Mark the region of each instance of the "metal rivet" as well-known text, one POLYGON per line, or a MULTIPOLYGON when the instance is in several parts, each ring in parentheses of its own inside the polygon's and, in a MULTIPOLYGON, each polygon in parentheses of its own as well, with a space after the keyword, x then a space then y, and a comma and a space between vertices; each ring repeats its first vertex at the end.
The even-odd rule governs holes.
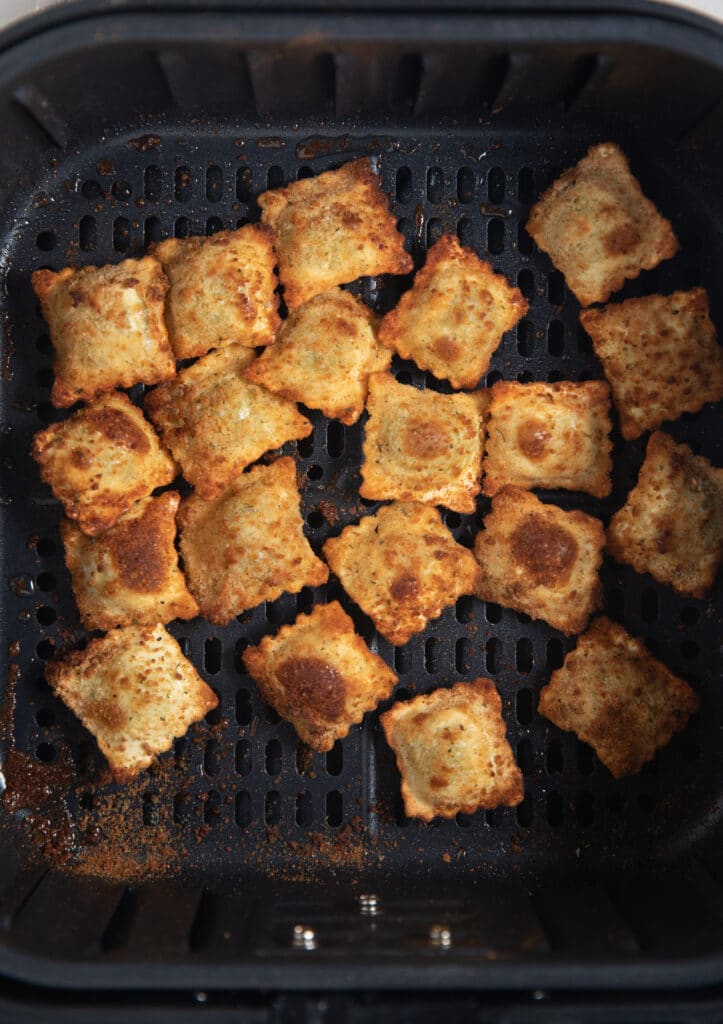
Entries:
POLYGON ((197 991, 194 995, 195 1000, 199 1003, 206 1003, 208 998, 207 993, 202 991, 197 991))
POLYGON ((432 925, 429 935, 431 944, 438 948, 447 949, 451 947, 452 943, 452 937, 450 929, 442 925, 432 925))
POLYGON ((534 1001, 541 1001, 547 999, 547 993, 542 990, 533 990, 531 994, 534 1001))
POLYGON ((381 910, 379 897, 375 894, 361 894, 359 897, 360 912, 365 915, 373 916, 379 914, 381 910))
POLYGON ((317 948, 316 936, 314 930, 304 925, 298 924, 294 926, 292 944, 294 948, 309 950, 313 950, 317 948))

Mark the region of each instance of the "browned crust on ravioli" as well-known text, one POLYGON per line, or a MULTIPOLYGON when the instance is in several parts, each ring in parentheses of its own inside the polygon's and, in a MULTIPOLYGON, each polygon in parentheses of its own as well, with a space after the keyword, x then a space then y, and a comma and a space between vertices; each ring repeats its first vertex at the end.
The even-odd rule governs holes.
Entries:
POLYGON ((652 295, 608 305, 602 309, 583 310, 579 321, 592 339, 593 347, 610 382, 624 439, 633 439, 667 421, 675 420, 684 413, 697 412, 704 404, 723 398, 723 351, 717 341, 716 329, 709 316, 708 296, 705 289, 699 287, 686 291, 677 291, 668 296, 652 295))
POLYGON ((262 212, 262 221, 274 230, 280 277, 287 305, 291 310, 332 286, 350 282, 361 276, 409 273, 413 268, 413 261, 405 250, 386 196, 368 158, 360 158, 344 165, 340 169, 323 173, 313 178, 296 181, 285 187, 262 193, 257 200, 262 212))
POLYGON ((31 454, 39 466, 41 477, 52 489, 68 517, 77 521, 84 533, 94 536, 109 528, 137 501, 147 496, 156 488, 171 483, 177 472, 177 466, 162 448, 155 433, 142 414, 123 393, 114 392, 79 410, 66 420, 52 425, 35 435, 31 454))
POLYGON ((58 273, 45 269, 33 272, 31 280, 46 320, 55 350, 54 369, 55 376, 50 399, 56 407, 69 407, 80 400, 89 401, 118 387, 130 387, 139 382, 152 384, 171 378, 175 372, 175 364, 164 321, 164 304, 168 283, 159 262, 151 255, 138 260, 126 260, 119 264, 75 269, 65 268, 58 273))
POLYGON ((471 814, 481 808, 491 809, 502 806, 516 806, 524 797, 523 776, 516 764, 507 738, 500 697, 493 681, 487 678, 479 678, 470 683, 460 682, 448 689, 440 689, 405 702, 398 702, 379 718, 387 741, 394 752, 401 777, 401 787, 406 815, 428 821, 436 817, 451 818, 460 813, 471 814), (455 758, 455 740, 464 740, 474 719, 483 727, 484 737, 489 746, 488 758, 480 757, 476 762, 465 748, 462 757, 455 758), (425 744, 434 719, 450 709, 460 709, 469 716, 467 727, 459 721, 455 730, 449 722, 440 728, 436 747, 425 744), (460 792, 445 797, 445 790, 456 783, 460 792))
POLYGON ((689 718, 699 707, 699 698, 687 683, 676 677, 660 662, 651 656, 642 642, 631 636, 619 625, 601 615, 578 640, 576 649, 568 654, 562 667, 552 673, 549 685, 543 688, 540 695, 539 711, 561 729, 575 732, 579 738, 590 745, 615 778, 635 774, 667 744, 675 733, 685 728, 689 718))
POLYGON ((515 326, 528 310, 528 304, 519 289, 510 285, 504 276, 494 272, 490 263, 481 261, 472 249, 462 246, 454 234, 445 234, 429 249, 424 267, 417 272, 412 288, 403 294, 397 306, 386 315, 381 324, 379 336, 381 343, 439 378, 448 379, 454 388, 474 388, 488 369, 491 357, 500 344, 503 334, 515 326))
POLYGON ((46 665, 45 676, 52 689, 71 709, 96 739, 109 764, 114 781, 129 782, 153 762, 158 754, 170 749, 175 738, 184 735, 190 725, 218 706, 218 697, 202 680, 191 663, 184 656, 177 641, 161 626, 132 626, 112 630, 104 637, 91 640, 84 650, 77 650, 46 665))
POLYGON ((327 561, 349 595, 373 621, 379 633, 395 646, 403 645, 414 635, 424 630, 429 621, 436 618, 462 595, 473 593, 482 575, 472 553, 454 540, 437 509, 417 503, 395 502, 381 508, 376 515, 364 517, 360 522, 346 527, 339 537, 327 539, 323 549, 327 561))
POLYGON ((315 606, 310 614, 299 615, 293 625, 283 627, 276 635, 264 637, 259 644, 244 651, 243 660, 248 671, 257 684, 265 701, 273 706, 279 715, 291 723, 302 740, 315 750, 327 751, 382 700, 389 696, 397 679, 396 675, 377 655, 373 654, 354 630, 353 622, 337 602, 315 606))
POLYGON ((198 606, 186 587, 184 578, 178 567, 178 558, 175 546, 176 525, 175 518, 180 499, 178 492, 168 491, 155 498, 144 499, 121 517, 115 525, 98 537, 89 539, 71 520, 63 519, 60 524, 60 532, 64 543, 66 564, 71 575, 73 589, 85 629, 107 630, 120 625, 166 623, 176 618, 188 619, 198 615, 198 606))
POLYGON ((184 359, 205 354, 210 349, 236 343, 251 347, 272 343, 281 321, 278 313, 279 299, 276 289, 277 281, 274 271, 276 260, 271 229, 261 224, 249 224, 233 231, 222 231, 210 236, 195 236, 184 239, 171 238, 157 244, 153 250, 169 279, 170 286, 166 299, 166 319, 170 341, 177 359, 184 359))
POLYGON ((611 490, 610 389, 605 381, 530 383, 499 381, 490 390, 490 403, 484 462, 483 494, 491 497, 507 485, 528 489, 538 487, 584 491, 598 498, 607 497, 611 490))
POLYGON ((541 250, 548 253, 554 264, 565 276, 566 282, 583 306, 605 301, 627 281, 636 278, 643 269, 651 269, 677 253, 678 242, 670 224, 645 196, 631 171, 626 157, 615 143, 608 142, 592 146, 586 156, 554 182, 532 208, 526 228, 541 250))
POLYGON ((694 455, 687 445, 677 444, 665 433, 657 431, 651 435, 636 486, 629 494, 623 507, 614 514, 607 530, 607 549, 616 561, 629 564, 639 573, 650 573, 658 582, 669 585, 684 596, 703 598, 712 587, 723 556, 723 468, 716 468, 704 457, 694 455))
POLYGON ((475 541, 475 555, 482 569, 482 577, 476 592, 482 600, 493 602, 544 620, 567 634, 577 633, 584 629, 592 613, 601 606, 602 588, 598 574, 605 542, 604 528, 599 520, 579 511, 565 511, 554 505, 544 504, 530 492, 509 486, 502 489, 492 500, 492 509, 475 541))

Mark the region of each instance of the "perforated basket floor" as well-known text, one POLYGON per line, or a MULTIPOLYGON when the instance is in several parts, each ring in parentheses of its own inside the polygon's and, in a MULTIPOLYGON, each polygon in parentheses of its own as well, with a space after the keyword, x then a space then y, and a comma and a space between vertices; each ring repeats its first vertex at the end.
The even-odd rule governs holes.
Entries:
MULTIPOLYGON (((648 862, 671 863, 707 828, 720 776, 719 693, 716 664, 720 620, 711 602, 686 600, 610 560, 603 567, 606 612, 642 638, 669 667, 701 690, 702 711, 639 776, 616 782, 586 746, 536 715, 538 690, 574 643, 540 621, 464 597, 402 649, 383 641, 333 578, 327 586, 260 606, 221 629, 199 619, 169 627, 220 698, 220 706, 147 776, 124 807, 124 827, 145 834, 151 849, 159 836, 181 851, 186 873, 211 885, 222 880, 344 878, 369 889, 400 879, 475 884, 482 878, 528 874, 538 879, 580 868, 613 875, 648 862), (525 800, 520 806, 422 826, 403 817, 395 766, 373 713, 328 755, 311 755, 260 697, 240 662, 243 649, 322 600, 340 599, 366 640, 400 675, 396 698, 488 674, 500 689, 510 741, 525 777, 525 800)), ((154 130, 147 138, 122 138, 63 158, 33 195, 24 218, 5 242, 8 247, 7 309, 13 346, 5 390, 3 493, 11 515, 5 542, 5 588, 13 665, 17 666, 16 745, 39 761, 51 765, 68 749, 80 778, 67 799, 76 844, 91 843, 94 801, 114 788, 93 782, 102 760, 74 716, 49 693, 42 666, 55 650, 82 637, 56 526, 60 511, 27 455, 33 433, 60 415, 49 405, 52 349, 28 281, 33 268, 120 260, 169 235, 209 233, 259 218, 253 197, 261 191, 327 169, 357 155, 373 153, 417 267, 440 232, 453 231, 521 288, 530 303, 529 313, 494 355, 487 380, 578 380, 602 376, 588 339, 577 325, 578 304, 523 229, 530 204, 556 175, 604 135, 582 131, 422 131, 313 140, 293 129, 217 134, 154 130)), ((712 285, 721 265, 721 240, 685 167, 649 160, 634 139, 622 139, 645 191, 671 220, 683 243, 680 255, 626 288, 624 296, 704 283, 713 291, 713 314, 723 324, 723 311, 712 285)), ((311 412, 315 433, 287 450, 298 458, 307 535, 317 552, 326 538, 375 506, 358 498, 363 423, 349 429, 311 412)), ((623 444, 615 434, 614 495, 606 501, 556 491, 540 497, 606 518, 622 503, 642 461, 643 443, 623 444)), ((720 464, 711 408, 670 425, 672 435, 720 464)), ((352 287, 375 309, 388 311, 411 279, 366 280, 352 287)), ((444 514, 457 540, 469 547, 489 504, 481 498, 475 515, 444 514)), ((444 387, 406 362, 393 366, 399 380, 440 390, 444 387)))

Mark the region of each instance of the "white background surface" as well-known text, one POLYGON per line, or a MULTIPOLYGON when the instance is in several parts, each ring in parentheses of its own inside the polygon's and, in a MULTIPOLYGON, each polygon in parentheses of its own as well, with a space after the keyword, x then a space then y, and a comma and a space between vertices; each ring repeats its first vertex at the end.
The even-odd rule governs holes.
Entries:
MULTIPOLYGON (((58 0, 0 0, 0 27, 4 27, 8 23, 20 17, 58 2, 58 0)), ((723 21, 723 0, 692 0, 678 6, 686 6, 704 13, 714 16, 723 21)))

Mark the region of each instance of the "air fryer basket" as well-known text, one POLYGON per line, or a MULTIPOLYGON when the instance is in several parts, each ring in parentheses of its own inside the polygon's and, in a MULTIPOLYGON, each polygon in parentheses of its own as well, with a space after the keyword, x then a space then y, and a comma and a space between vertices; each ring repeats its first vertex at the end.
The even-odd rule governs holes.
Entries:
MULTIPOLYGON (((616 782, 585 746, 536 715, 538 690, 574 643, 540 621, 465 598, 402 649, 391 648, 336 583, 258 607, 222 629, 200 620, 170 626, 221 700, 220 707, 133 790, 123 809, 123 827, 182 852, 182 877, 128 886, 61 871, 25 856, 22 813, 4 815, 0 881, 0 975, 45 986, 149 989, 443 987, 514 989, 695 988, 723 984, 723 906, 720 805, 721 790, 720 587, 709 601, 690 601, 607 559, 603 569, 606 613, 643 638, 668 666, 701 690, 702 711, 640 775, 616 782), (240 660, 242 649, 323 599, 340 599, 364 637, 400 674, 396 698, 481 675, 492 675, 500 689, 510 741, 525 775, 526 798, 521 806, 423 826, 402 816, 397 773, 374 714, 328 755, 306 755, 292 729, 262 703, 240 660)), ((531 310, 494 356, 487 380, 582 380, 602 375, 563 279, 523 230, 530 205, 555 176, 597 141, 618 140, 646 192, 671 221, 683 244, 679 255, 625 288, 624 297, 702 284, 710 291, 713 319, 723 326, 723 116, 723 36, 716 26, 647 6, 615 12, 466 8, 277 10, 218 4, 212 13, 191 3, 137 9, 81 4, 31 22, 6 38, 0 57, 0 100, 5 136, 0 161, 5 350, 1 386, 3 442, 3 674, 16 682, 15 746, 48 767, 65 757, 77 772, 67 806, 73 823, 92 821, 98 768, 86 732, 43 682, 43 660, 82 636, 56 529, 60 511, 27 454, 33 433, 60 415, 49 405, 52 351, 28 278, 36 267, 116 261, 167 235, 201 234, 259 219, 254 197, 262 190, 334 167, 357 155, 373 155, 417 266, 440 232, 453 231, 522 288, 531 310)), ((307 533, 314 548, 374 506, 358 498, 362 424, 348 429, 313 412, 314 436, 287 447, 298 458, 307 533)), ((635 481, 645 444, 623 443, 616 432, 614 490, 609 501, 551 491, 540 496, 608 518, 635 481)), ((720 422, 710 407, 669 426, 672 435, 720 465, 720 422)), ((376 310, 387 311, 409 280, 364 280, 356 289, 376 310)), ((482 499, 474 516, 444 515, 456 539, 469 546, 489 503, 482 499)), ((444 390, 411 363, 394 365, 399 380, 444 390)))

